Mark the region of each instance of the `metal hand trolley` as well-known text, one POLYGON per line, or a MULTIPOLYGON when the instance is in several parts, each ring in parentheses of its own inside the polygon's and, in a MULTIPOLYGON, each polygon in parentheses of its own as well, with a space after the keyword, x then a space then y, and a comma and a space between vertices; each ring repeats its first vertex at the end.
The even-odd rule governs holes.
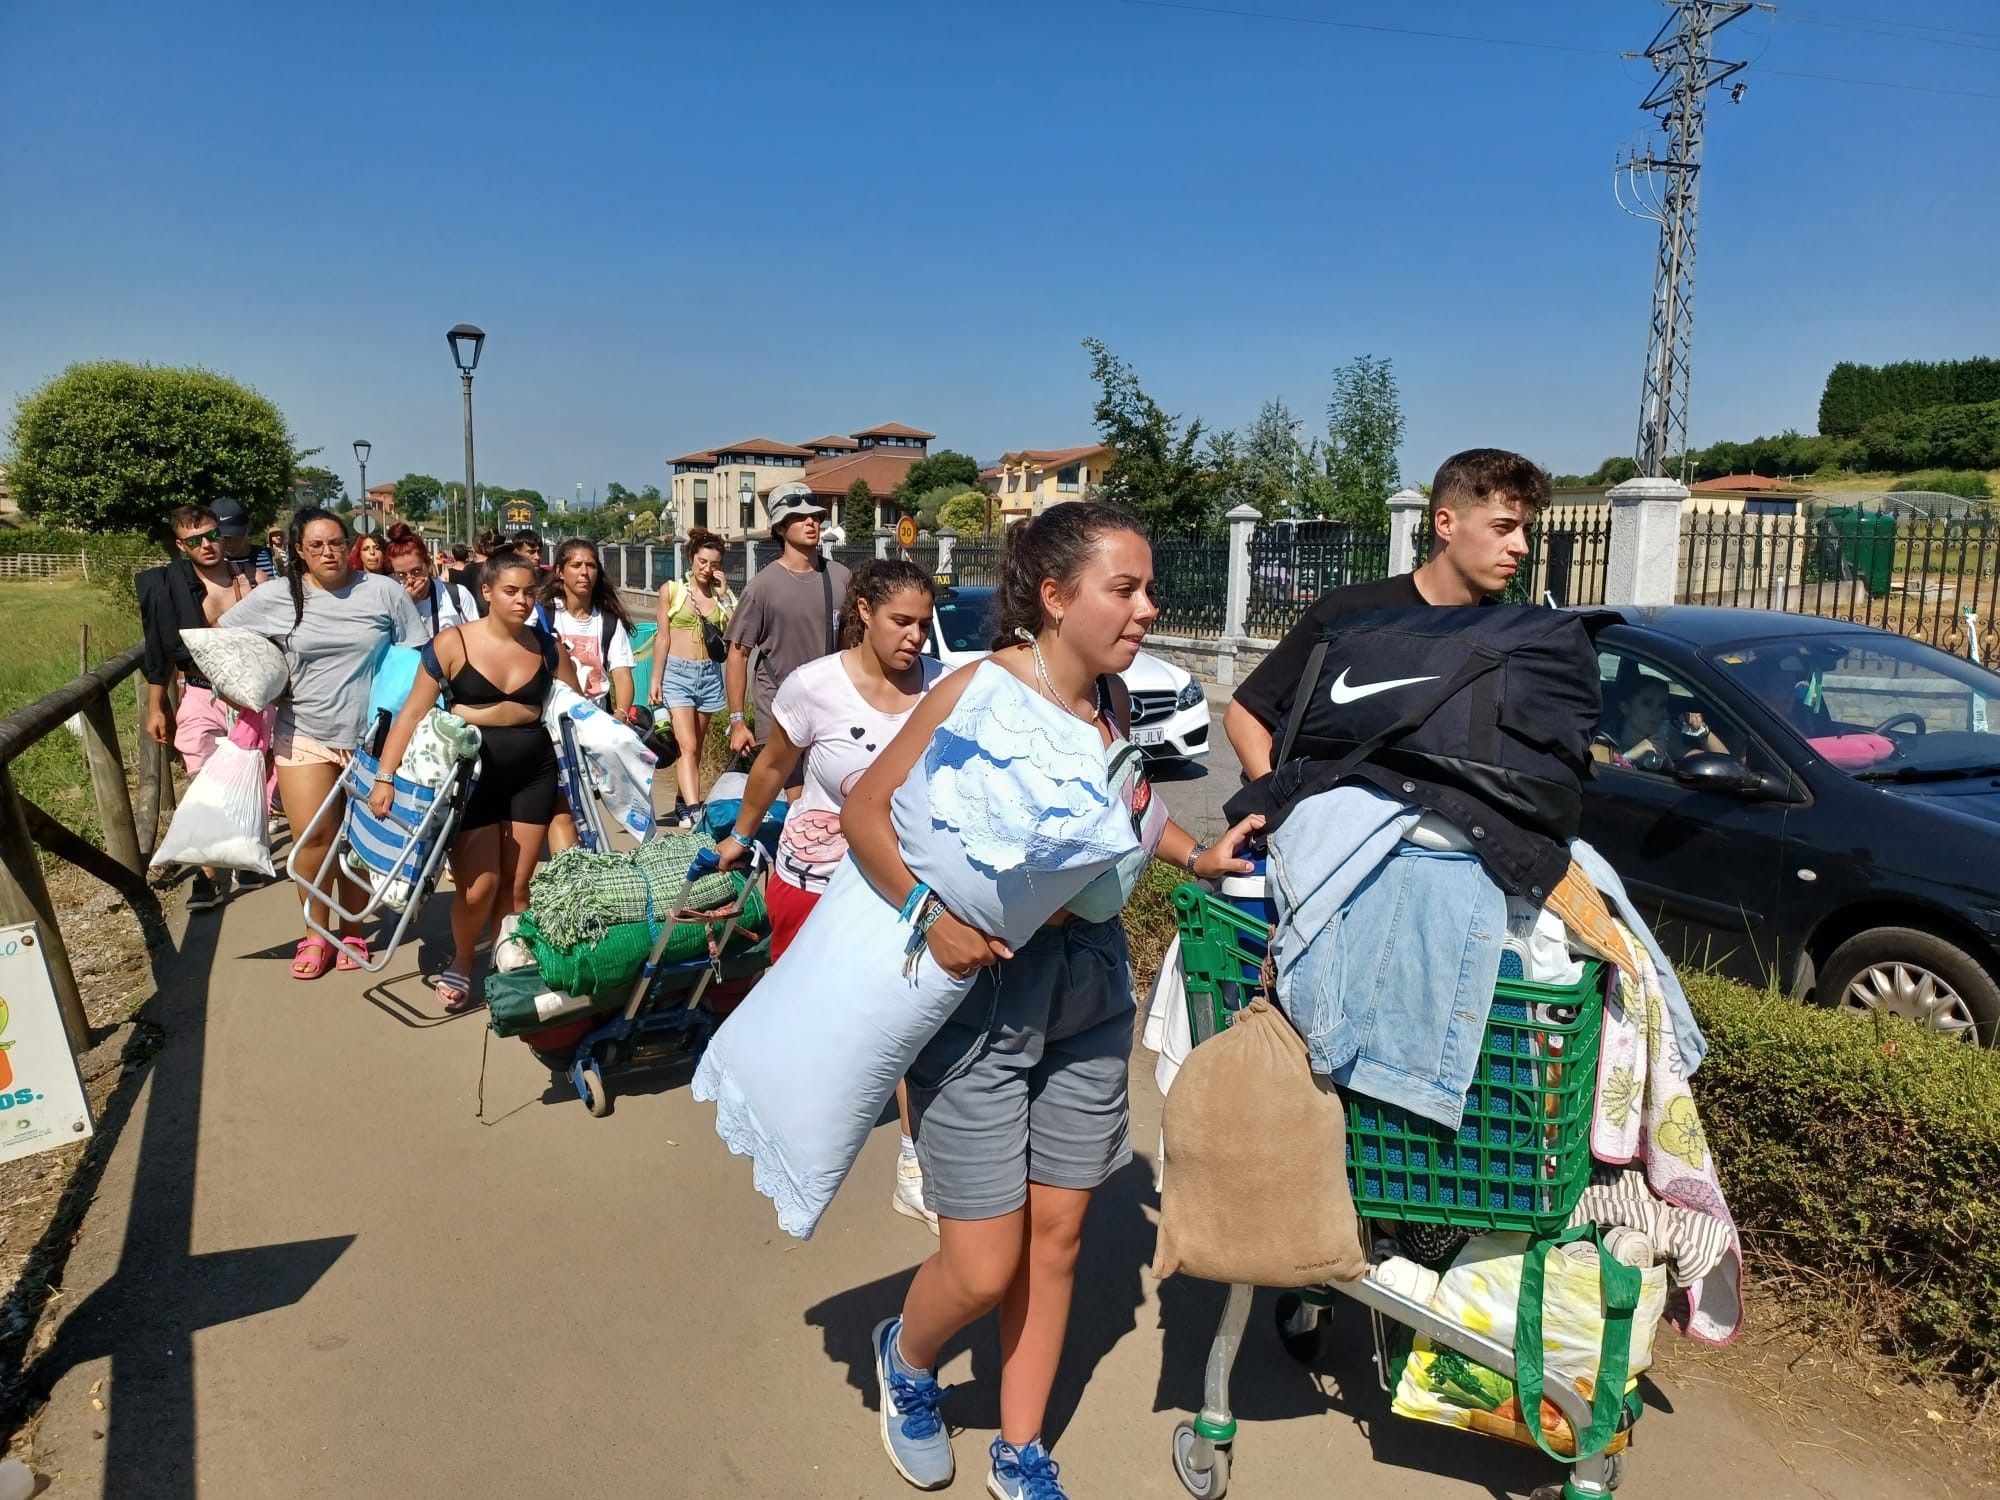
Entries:
POLYGON ((340 936, 311 918, 313 902, 324 902, 337 924, 363 922, 379 912, 395 912, 393 921, 385 917, 386 939, 360 966, 373 973, 386 967, 413 919, 433 891, 444 868, 447 853, 479 775, 478 757, 461 761, 443 789, 424 786, 399 775, 393 778, 394 796, 389 814, 377 818, 368 804, 380 763, 376 753, 358 749, 305 829, 296 832, 286 865, 288 877, 303 891, 307 927, 343 951, 340 936), (331 817, 340 825, 318 870, 301 870, 298 856, 314 830, 331 817), (367 892, 358 909, 349 911, 341 902, 342 876, 367 892))
POLYGON ((606 1016, 579 1041, 567 1073, 592 1116, 609 1114, 612 1099, 604 1081, 604 1069, 654 1062, 679 1053, 698 1057, 719 1020, 713 1009, 702 1004, 714 986, 752 979, 770 966, 770 932, 748 943, 735 944, 748 894, 766 882, 771 851, 761 834, 751 847, 751 865, 747 884, 730 906, 701 913, 684 909, 697 880, 720 869, 718 855, 712 847, 700 850, 690 865, 680 891, 659 926, 652 948, 624 1009, 606 1016), (675 926, 698 921, 709 927, 707 951, 698 957, 672 962, 662 961, 675 926))
MULTIPOLYGON (((1346 1093, 1348 1177, 1359 1218, 1482 1232, 1501 1230, 1543 1234, 1563 1228, 1588 1180, 1605 966, 1591 960, 1577 985, 1562 987, 1506 978, 1499 981, 1462 1127, 1457 1133, 1391 1105, 1346 1093)), ((1192 1035, 1197 1046, 1220 1032, 1259 993, 1271 998, 1270 923, 1192 883, 1173 892, 1192 1035)), ((1390 1392, 1390 1322, 1515 1379, 1515 1349, 1438 1315, 1426 1304, 1377 1282, 1372 1269, 1357 1281, 1286 1291, 1276 1304, 1278 1335, 1287 1352, 1304 1363, 1316 1357, 1336 1294, 1369 1308, 1379 1384, 1390 1392)), ((1202 1410, 1173 1433, 1172 1461, 1183 1486, 1199 1500, 1218 1500, 1228 1491, 1235 1426, 1227 1388, 1249 1316, 1254 1287, 1232 1285, 1208 1356, 1202 1410)), ((1621 1481, 1623 1451, 1576 1458, 1566 1480, 1537 1488, 1533 1500, 1603 1500, 1621 1481)), ((1581 1436, 1594 1415, 1571 1374, 1550 1365, 1542 1394, 1581 1436)), ((1618 1448, 1637 1412, 1628 1400, 1612 1443, 1618 1448)))
POLYGON ((589 771, 576 740, 573 721, 565 715, 560 719, 555 744, 558 766, 558 782, 575 823, 579 844, 591 853, 610 853, 612 849, 601 806, 589 771))

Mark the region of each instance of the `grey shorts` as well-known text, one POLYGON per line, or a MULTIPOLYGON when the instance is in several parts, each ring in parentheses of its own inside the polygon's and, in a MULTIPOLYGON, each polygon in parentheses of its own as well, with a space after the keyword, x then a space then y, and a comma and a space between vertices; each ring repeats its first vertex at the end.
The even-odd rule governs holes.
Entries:
POLYGON ((984 970, 960 1008, 918 1056, 908 1075, 911 1118, 928 1207, 941 1216, 969 1221, 1002 1216, 1025 1205, 1029 1181, 1060 1188, 1093 1189, 1130 1160, 1128 1080, 1135 1002, 1125 930, 1116 919, 1101 924, 1076 921, 1040 931, 1010 959, 984 970))

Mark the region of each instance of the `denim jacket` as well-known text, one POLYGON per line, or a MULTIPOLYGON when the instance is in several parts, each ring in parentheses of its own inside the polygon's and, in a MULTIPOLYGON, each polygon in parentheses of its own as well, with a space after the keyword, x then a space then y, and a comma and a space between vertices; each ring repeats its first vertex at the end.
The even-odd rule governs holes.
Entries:
POLYGON ((1358 1093, 1398 1105, 1455 1129, 1461 1124, 1465 1094, 1473 1078, 1497 979, 1506 922, 1506 896, 1474 854, 1426 849, 1403 841, 1423 812, 1364 785, 1346 784, 1299 802, 1270 841, 1270 868, 1279 922, 1273 945, 1279 1004, 1305 1037, 1313 1070, 1358 1093))

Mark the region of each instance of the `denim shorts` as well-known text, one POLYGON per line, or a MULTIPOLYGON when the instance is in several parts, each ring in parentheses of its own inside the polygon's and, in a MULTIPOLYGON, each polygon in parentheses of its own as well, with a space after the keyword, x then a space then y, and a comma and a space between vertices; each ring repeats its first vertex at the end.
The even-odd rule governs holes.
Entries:
POLYGON ((701 712, 712 713, 722 710, 726 702, 721 664, 708 660, 697 660, 669 657, 665 660, 662 678, 661 701, 668 708, 691 707, 701 712))
POLYGON ((1128 1069, 1133 1039, 1135 1001, 1125 931, 1117 919, 1100 924, 1078 920, 1040 931, 1012 957, 984 970, 958 1010, 922 1051, 907 1074, 913 1135, 923 1174, 926 1206, 943 1217, 965 1220, 999 1217, 1025 1205, 1028 1183, 1085 1190, 1099 1187, 1130 1159, 1128 1069))

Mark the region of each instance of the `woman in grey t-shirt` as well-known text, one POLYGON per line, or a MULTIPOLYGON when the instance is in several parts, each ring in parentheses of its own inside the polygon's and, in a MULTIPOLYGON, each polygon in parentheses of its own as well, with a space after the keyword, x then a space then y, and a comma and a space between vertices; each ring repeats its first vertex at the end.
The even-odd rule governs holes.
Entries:
MULTIPOLYGON (((388 643, 421 646, 427 635, 407 592, 390 577, 353 571, 348 562, 349 539, 343 521, 324 509, 309 506, 295 513, 288 537, 286 577, 262 584, 222 617, 221 625, 252 630, 273 639, 285 651, 291 684, 277 708, 273 739, 279 796, 296 839, 334 790, 342 770, 367 733, 367 712, 376 661, 388 643)), ((314 980, 334 966, 335 954, 327 940, 311 932, 298 944, 291 970, 295 979, 314 980)), ((338 825, 330 818, 296 849, 300 869, 320 870, 338 825)), ((367 954, 367 940, 344 923, 338 967, 354 969, 367 954)), ((342 877, 341 903, 357 909, 364 896, 342 877)), ((309 915, 330 928, 331 914, 316 901, 309 915)))

